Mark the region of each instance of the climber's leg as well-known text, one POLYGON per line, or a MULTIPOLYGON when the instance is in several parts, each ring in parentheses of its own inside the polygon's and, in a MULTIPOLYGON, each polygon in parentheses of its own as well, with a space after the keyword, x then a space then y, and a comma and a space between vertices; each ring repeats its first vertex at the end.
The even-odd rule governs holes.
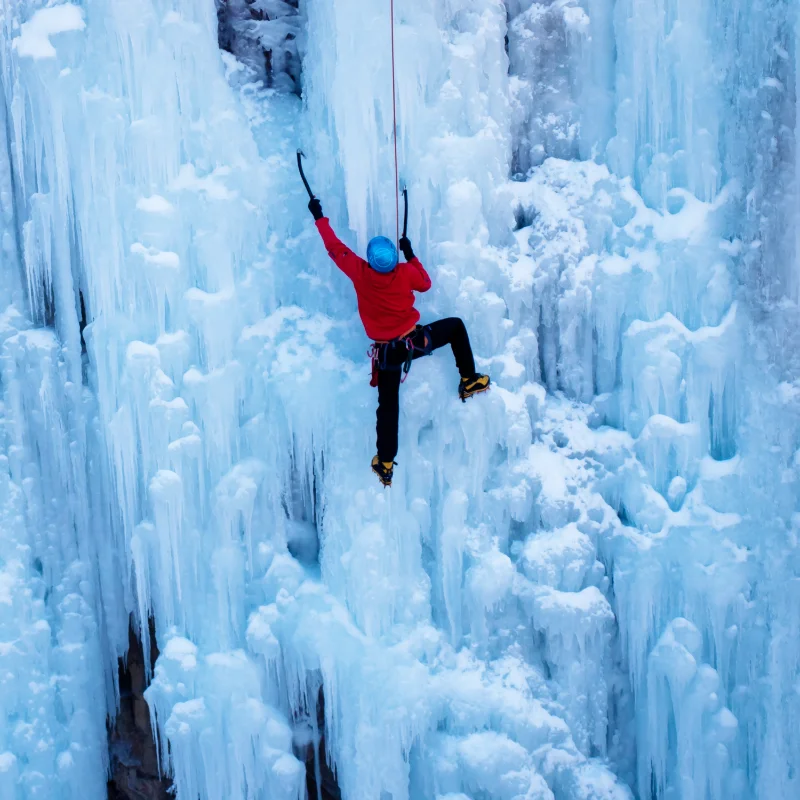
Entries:
POLYGON ((402 374, 400 370, 378 370, 378 386, 377 431, 377 455, 380 462, 391 464, 396 456, 398 448, 399 402, 399 390, 402 374))
POLYGON ((475 363, 466 327, 460 318, 453 317, 443 319, 432 323, 426 327, 429 331, 433 351, 450 343, 454 355, 457 367, 462 378, 472 378, 475 374, 475 363))
POLYGON ((463 401, 473 395, 487 390, 490 385, 490 379, 488 375, 483 375, 476 372, 474 358, 466 328, 461 318, 447 318, 433 323, 427 327, 430 333, 432 349, 437 349, 447 344, 451 345, 458 370, 461 376, 459 387, 459 395, 463 401))

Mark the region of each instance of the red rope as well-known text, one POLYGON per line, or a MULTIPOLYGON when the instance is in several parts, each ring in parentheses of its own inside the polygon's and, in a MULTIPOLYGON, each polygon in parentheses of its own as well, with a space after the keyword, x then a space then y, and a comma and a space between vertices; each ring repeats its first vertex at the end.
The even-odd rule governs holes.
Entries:
POLYGON ((392 72, 392 87, 393 121, 394 155, 395 171, 395 189, 396 211, 396 241, 399 242, 399 175, 397 145, 397 122, 396 97, 395 45, 394 24, 394 0, 390 0, 391 30, 391 50, 392 72))

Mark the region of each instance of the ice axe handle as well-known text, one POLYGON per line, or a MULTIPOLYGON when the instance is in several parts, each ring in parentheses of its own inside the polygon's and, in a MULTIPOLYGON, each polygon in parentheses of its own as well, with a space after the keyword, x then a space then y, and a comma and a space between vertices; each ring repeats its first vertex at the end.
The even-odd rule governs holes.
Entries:
POLYGON ((305 176, 302 164, 302 159, 304 155, 301 150, 297 150, 297 163, 301 178, 306 189, 310 199, 314 199, 314 195, 310 186, 305 176))
POLYGON ((407 187, 403 187, 404 211, 403 234, 404 239, 407 235, 408 211, 408 192, 407 187))

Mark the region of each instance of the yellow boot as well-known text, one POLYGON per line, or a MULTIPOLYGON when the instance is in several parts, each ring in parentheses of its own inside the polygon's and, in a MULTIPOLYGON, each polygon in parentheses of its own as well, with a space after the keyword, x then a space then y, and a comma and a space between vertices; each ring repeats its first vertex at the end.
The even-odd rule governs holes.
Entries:
POLYGON ((490 379, 488 375, 477 374, 470 378, 462 378, 459 385, 459 396, 465 403, 466 399, 474 395, 488 390, 490 386, 490 379))
POLYGON ((380 480, 384 487, 390 487, 392 482, 393 474, 393 467, 396 462, 381 462, 376 454, 376 456, 372 458, 371 467, 380 480))

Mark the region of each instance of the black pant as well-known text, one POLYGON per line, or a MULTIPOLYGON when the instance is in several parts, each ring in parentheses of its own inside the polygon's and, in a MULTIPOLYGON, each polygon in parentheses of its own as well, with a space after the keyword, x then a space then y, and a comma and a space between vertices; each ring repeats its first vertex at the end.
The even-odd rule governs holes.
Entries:
MULTIPOLYGON (((382 346, 381 361, 389 368, 378 371, 377 446, 379 461, 392 462, 398 451, 399 390, 402 376, 402 365, 408 358, 408 351, 402 339, 382 346)), ((449 344, 452 348, 458 370, 462 378, 471 378, 475 373, 475 364, 466 328, 461 318, 446 318, 424 327, 417 327, 411 337, 414 345, 413 358, 417 358, 425 354, 425 330, 429 331, 427 353, 449 344)))

